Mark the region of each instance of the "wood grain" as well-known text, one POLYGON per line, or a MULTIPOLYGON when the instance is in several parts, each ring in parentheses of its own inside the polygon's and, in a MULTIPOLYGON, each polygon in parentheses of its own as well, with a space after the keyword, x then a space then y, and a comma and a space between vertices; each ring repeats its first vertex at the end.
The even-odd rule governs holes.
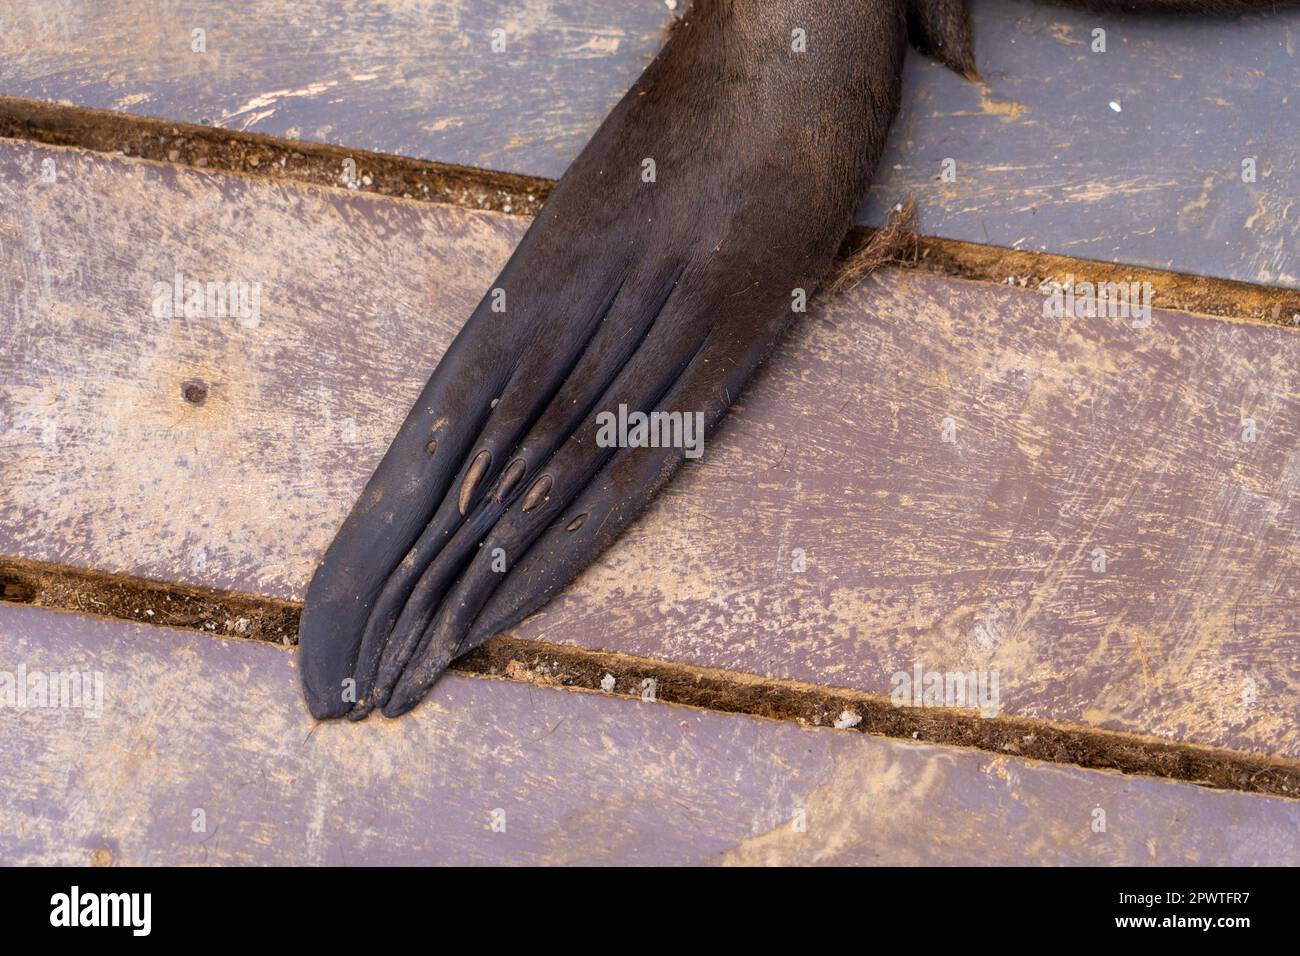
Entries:
MULTIPOLYGON (((1043 297, 1034 292, 888 271, 800 321, 710 444, 626 536, 568 591, 519 628, 519 636, 889 695, 899 672, 996 671, 1002 712, 1297 758, 1300 657, 1295 610, 1300 532, 1300 336, 1283 328, 1156 311, 1146 329, 1118 319, 1043 318, 1043 297)), ((521 234, 523 223, 509 217, 221 176, 67 150, 7 145, 0 152, 0 452, 0 554, 294 599, 437 358, 521 234), (260 324, 248 329, 232 319, 154 319, 150 291, 179 270, 193 277, 262 283, 260 324), (203 405, 186 401, 185 386, 205 386, 203 405), (55 183, 40 181, 47 158, 59 172, 55 183)))
MULTIPOLYGON (((1286 329, 1157 311, 1146 330, 1112 319, 1044 319, 1040 294, 888 271, 798 323, 704 454, 576 585, 519 628, 520 636, 888 694, 897 672, 997 670, 1003 712, 1297 757, 1300 658, 1295 611, 1300 530, 1300 337, 1286 329)), ((524 224, 509 217, 197 172, 75 151, 7 144, 0 156, 0 554, 276 597, 300 598, 316 561, 447 343, 519 238, 524 224), (260 322, 153 317, 152 287, 179 272, 197 280, 260 283, 260 322)))
POLYGON ((0 673, 30 675, 74 669, 103 677, 101 709, 0 706, 0 761, 7 783, 0 791, 0 863, 25 864, 654 864, 1287 864, 1297 859, 1300 803, 1133 777, 674 707, 453 675, 439 684, 430 703, 402 721, 315 725, 300 703, 292 654, 274 646, 36 609, 0 607, 0 673))
MULTIPOLYGON (((924 233, 934 236, 1298 288, 1296 195, 1300 192, 1300 152, 1295 89, 1298 10, 1241 18, 1102 16, 1019 0, 977 0, 972 14, 982 83, 973 84, 915 54, 907 60, 903 106, 861 221, 880 226, 893 204, 910 195, 917 199, 924 233), (944 159, 955 161, 955 181, 940 179, 944 159), (1241 178, 1244 158, 1257 164, 1253 183, 1241 178), (1106 31, 1106 52, 1092 51, 1096 29, 1106 31)), ((546 177, 557 178, 657 49, 669 12, 659 0, 425 0, 390 5, 344 0, 137 3, 132 0, 12 0, 0 10, 0 95, 42 99, 546 177), (191 52, 191 31, 206 29, 206 52, 191 52), (505 49, 491 47, 495 28, 504 31, 505 49)))
POLYGON ((662 0, 413 0, 377 4, 368 0, 263 0, 210 3, 193 0, 76 0, 51 4, 21 0, 0 11, 0 93, 34 99, 63 100, 82 105, 534 175, 557 177, 655 53, 670 14, 662 0), (193 30, 205 30, 203 53, 193 51, 193 30))

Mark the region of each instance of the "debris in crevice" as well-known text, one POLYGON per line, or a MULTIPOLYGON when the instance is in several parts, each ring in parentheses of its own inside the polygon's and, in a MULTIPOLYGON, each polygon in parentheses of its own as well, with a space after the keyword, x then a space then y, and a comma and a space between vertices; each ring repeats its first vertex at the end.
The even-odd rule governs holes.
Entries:
POLYGON ((289 180, 365 193, 530 216, 537 214, 554 184, 548 180, 297 140, 287 140, 259 134, 0 96, 0 137, 121 155, 135 159, 191 166, 207 171, 279 180, 289 180))
MULTIPOLYGON (((439 203, 526 217, 536 216, 555 184, 552 180, 217 128, 44 102, 0 96, 0 137, 122 155, 142 160, 200 167, 212 172, 300 182, 399 199, 439 203)), ((885 228, 854 227, 843 244, 830 291, 842 291, 881 267, 895 267, 1034 290, 1050 281, 1062 282, 1071 275, 1076 283, 1149 282, 1153 288, 1153 308, 1190 312, 1218 318, 1258 321, 1300 331, 1300 290, 1290 289, 919 235, 911 201, 898 207, 885 228)))
POLYGON ((288 645, 296 642, 300 606, 274 598, 214 591, 208 589, 103 573, 96 571, 0 556, 0 601, 23 604, 166 626, 200 630, 206 633, 288 645))
MULTIPOLYGON (((1209 787, 1300 799, 1300 762, 1144 736, 1006 716, 984 717, 974 710, 895 707, 888 696, 563 645, 520 639, 503 633, 452 664, 459 673, 647 701, 644 688, 651 687, 658 702, 858 732, 937 745, 967 747, 1029 759, 1185 781, 1209 787)), ((0 592, 4 601, 197 630, 214 635, 288 645, 295 644, 301 605, 280 599, 215 591, 0 556, 0 592)))
POLYGON ((837 261, 833 275, 826 285, 828 293, 838 294, 854 286, 869 274, 886 265, 911 263, 917 256, 917 220, 915 202, 910 199, 896 207, 886 225, 867 234, 864 241, 854 245, 846 244, 847 252, 837 261))

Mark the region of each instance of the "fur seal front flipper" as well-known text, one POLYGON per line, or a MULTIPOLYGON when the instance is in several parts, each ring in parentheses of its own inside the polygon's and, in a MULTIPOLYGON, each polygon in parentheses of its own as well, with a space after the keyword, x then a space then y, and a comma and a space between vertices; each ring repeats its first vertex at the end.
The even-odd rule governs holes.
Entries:
POLYGON ((906 36, 904 0, 695 0, 659 53, 565 174, 499 277, 444 356, 312 578, 300 629, 302 675, 309 705, 316 717, 362 716, 375 705, 391 716, 413 707, 452 658, 525 615, 570 581, 643 507, 683 458, 682 448, 601 448, 595 442, 595 414, 606 409, 702 411, 707 429, 721 416, 785 324, 800 288, 810 298, 846 234, 897 109, 906 36))
MULTIPOLYGON (((952 0, 695 0, 657 56, 566 173, 497 279, 444 356, 312 577, 300 628, 300 661, 307 702, 316 718, 363 717, 377 705, 390 717, 414 707, 450 661, 535 610, 576 576, 637 514, 682 462, 683 448, 609 448, 596 441, 596 415, 617 410, 700 412, 708 429, 720 418, 783 328, 799 295, 810 296, 827 273, 878 160, 898 105, 906 39, 960 73, 974 76, 974 55, 964 2, 952 0)), ((1077 0, 1089 9, 1233 12, 1272 8, 1271 0, 1077 0)))

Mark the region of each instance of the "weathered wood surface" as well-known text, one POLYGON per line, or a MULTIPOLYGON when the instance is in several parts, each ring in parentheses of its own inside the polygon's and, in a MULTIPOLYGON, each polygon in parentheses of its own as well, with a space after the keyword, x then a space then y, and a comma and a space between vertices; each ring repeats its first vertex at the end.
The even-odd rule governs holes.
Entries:
POLYGON ((398 4, 335 0, 140 3, 136 0, 74 0, 57 4, 19 0, 0 10, 0 94, 94 107, 540 176, 558 177, 657 50, 670 14, 662 0, 418 0, 398 4), (193 30, 204 30, 204 52, 193 51, 193 30))
MULTIPOLYGON (((1013 0, 978 0, 973 11, 982 84, 972 84, 915 54, 908 59, 902 112, 862 219, 877 226, 899 198, 916 196, 924 233, 937 236, 1291 287, 1300 286, 1295 254, 1300 220, 1292 207, 1300 186, 1296 44, 1300 11, 1236 19, 1102 16, 1013 0), (1106 53, 1092 52, 1093 29, 1106 30, 1106 53), (1242 160, 1256 160, 1256 182, 1242 182, 1242 160), (956 181, 939 180, 943 160, 956 162, 956 181)), ((433 0, 395 5, 333 0, 285 5, 274 0, 217 4, 12 0, 0 9, 0 95, 43 99, 556 178, 657 49, 669 12, 659 0, 575 0, 561 4, 494 0, 433 0), (192 53, 192 29, 205 29, 206 52, 192 53), (505 50, 494 53, 492 30, 505 30, 505 50)))
POLYGON ((878 225, 901 197, 915 195, 924 233, 948 238, 1281 286, 1300 287, 1300 220, 1292 203, 1300 190, 1300 97, 1296 96, 1300 10, 1241 18, 1103 16, 1025 0, 973 0, 977 60, 984 84, 971 84, 918 56, 908 58, 902 110, 882 160, 883 176, 873 188, 863 218, 878 225), (940 182, 941 164, 947 157, 956 161, 956 182, 940 182), (1106 31, 1106 53, 1092 53, 1093 30, 1106 31), (1256 181, 1242 182, 1242 160, 1256 160, 1256 181))
MULTIPOLYGON (((1157 312, 1144 330, 1115 319, 1044 319, 1038 293, 888 271, 799 323, 708 447, 618 544, 567 592, 518 629, 520 636, 888 694, 895 672, 996 669, 1003 712, 1295 757, 1300 754, 1296 560, 1300 550, 1300 335, 1284 328, 1157 312)), ((0 554, 288 598, 301 597, 312 569, 439 355, 520 236, 524 224, 508 217, 209 174, 76 151, 8 144, 0 152, 0 554), (193 279, 261 283, 260 320, 153 318, 151 291, 178 271, 193 279), (187 384, 206 390, 201 406, 185 399, 187 384)))
POLYGON ((1191 786, 662 705, 454 675, 439 684, 430 703, 404 720, 315 726, 298 699, 292 653, 267 645, 30 608, 0 607, 0 675, 79 671, 103 675, 99 717, 74 708, 0 707, 0 862, 11 864, 271 864, 589 863, 1081 864, 1294 864, 1300 857, 1300 803, 1191 786), (504 831, 492 829, 493 811, 504 811, 504 831))

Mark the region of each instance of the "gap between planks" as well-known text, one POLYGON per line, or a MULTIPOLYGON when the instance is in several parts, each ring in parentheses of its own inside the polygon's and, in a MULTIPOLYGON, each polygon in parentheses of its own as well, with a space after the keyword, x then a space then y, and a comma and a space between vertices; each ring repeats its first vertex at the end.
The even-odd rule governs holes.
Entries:
MULTIPOLYGON (((502 633, 451 665, 456 672, 584 692, 592 692, 823 727, 849 723, 859 732, 938 745, 972 748, 1016 757, 1174 780, 1210 787, 1300 800, 1300 762, 1136 735, 1008 716, 981 717, 977 712, 945 708, 900 708, 883 695, 536 641, 524 641, 502 633)), ((295 644, 301 603, 260 596, 222 592, 0 555, 0 601, 193 630, 222 637, 254 640, 288 647, 295 644)))
MULTIPOLYGON (((615 677, 614 695, 640 698, 646 681, 655 681, 657 701, 828 727, 847 711, 861 718, 855 729, 884 736, 979 749, 1033 759, 1168 778, 1218 788, 1300 798, 1300 764, 1201 746, 1010 717, 983 718, 974 713, 893 707, 885 696, 519 639, 502 635, 452 666, 460 672, 599 693, 606 674, 615 677)), ((179 166, 342 189, 345 160, 355 162, 355 191, 524 216, 535 216, 555 183, 550 180, 58 104, 0 97, 0 137, 127 156, 179 166)), ((287 645, 295 642, 300 604, 270 598, 218 592, 0 556, 0 600, 132 620, 287 645)), ((1076 281, 1151 282, 1153 307, 1300 328, 1300 293, 1258 285, 922 236, 897 264, 931 273, 1029 288, 1073 274, 1076 281)), ((875 230, 855 227, 844 247, 847 256, 867 242, 875 230)))
MULTIPOLYGON (((555 183, 551 180, 315 143, 13 97, 0 97, 0 137, 54 146, 78 148, 230 174, 267 178, 530 217, 537 214, 555 183), (345 167, 352 186, 345 184, 345 167)), ((1153 308, 1189 312, 1222 319, 1256 321, 1300 330, 1300 291, 920 235, 906 256, 892 262, 928 273, 1035 289, 1047 281, 1105 283, 1150 282, 1153 308)), ((841 251, 846 257, 862 247, 877 230, 855 226, 841 251)))

